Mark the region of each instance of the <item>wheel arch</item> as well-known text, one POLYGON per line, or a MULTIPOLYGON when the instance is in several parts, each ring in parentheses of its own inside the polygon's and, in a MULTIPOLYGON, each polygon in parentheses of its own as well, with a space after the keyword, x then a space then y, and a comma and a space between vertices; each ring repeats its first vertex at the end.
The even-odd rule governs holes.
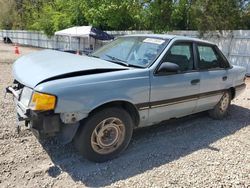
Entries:
POLYGON ((235 97, 236 92, 234 87, 230 87, 232 88, 229 88, 229 90, 231 93, 231 99, 234 99, 235 97))
POLYGON ((113 101, 107 102, 96 107, 92 110, 90 111, 89 116, 93 114, 98 111, 102 110, 109 107, 117 107, 122 108, 127 111, 130 115, 134 123, 134 127, 138 127, 138 126, 140 122, 140 117, 139 112, 135 105, 130 102, 122 100, 116 100, 118 101, 113 101))

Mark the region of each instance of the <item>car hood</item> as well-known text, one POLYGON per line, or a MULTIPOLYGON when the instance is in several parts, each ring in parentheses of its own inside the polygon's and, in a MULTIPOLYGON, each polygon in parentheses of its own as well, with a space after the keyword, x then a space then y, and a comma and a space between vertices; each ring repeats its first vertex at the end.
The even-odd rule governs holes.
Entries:
POLYGON ((15 80, 26 86, 33 88, 40 83, 47 81, 61 78, 65 78, 75 76, 79 76, 91 74, 101 73, 113 71, 123 70, 128 68, 120 65, 103 60, 97 58, 85 56, 80 56, 68 53, 52 50, 43 50, 41 51, 32 53, 28 55, 24 56, 20 58, 14 63, 13 68, 13 73, 15 80))

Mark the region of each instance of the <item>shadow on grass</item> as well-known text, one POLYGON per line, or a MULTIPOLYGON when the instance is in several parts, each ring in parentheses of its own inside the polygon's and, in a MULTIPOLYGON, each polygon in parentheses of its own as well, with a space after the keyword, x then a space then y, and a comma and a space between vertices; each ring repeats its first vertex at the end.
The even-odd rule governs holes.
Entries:
POLYGON ((167 121, 158 125, 138 130, 135 131, 131 142, 127 150, 118 158, 111 161, 99 164, 90 162, 78 155, 71 144, 65 146, 61 146, 54 143, 48 143, 43 145, 45 149, 50 156, 55 165, 52 169, 48 171, 49 175, 55 177, 60 174, 60 171, 65 171, 76 181, 81 181, 84 185, 92 187, 106 186, 121 180, 123 180, 136 175, 178 159, 201 149, 209 149, 213 152, 223 152, 219 148, 215 148, 209 145, 219 140, 230 135, 243 128, 250 125, 250 110, 236 105, 232 105, 230 115, 223 120, 219 121, 213 120, 208 117, 206 113, 202 113, 175 120, 167 121))

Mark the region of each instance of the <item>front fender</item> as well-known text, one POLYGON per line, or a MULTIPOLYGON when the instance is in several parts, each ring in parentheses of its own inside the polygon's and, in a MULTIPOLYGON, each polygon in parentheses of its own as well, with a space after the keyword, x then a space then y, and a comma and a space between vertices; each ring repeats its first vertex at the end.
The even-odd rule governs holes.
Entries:
POLYGON ((51 81, 43 83, 35 88, 35 90, 52 94, 57 96, 57 103, 55 113, 80 112, 87 114, 97 107, 109 102, 116 101, 127 101, 135 105, 135 104, 147 102, 149 101, 149 80, 148 71, 137 70, 139 71, 125 71, 109 74, 108 73, 97 75, 92 75, 76 77, 51 81))

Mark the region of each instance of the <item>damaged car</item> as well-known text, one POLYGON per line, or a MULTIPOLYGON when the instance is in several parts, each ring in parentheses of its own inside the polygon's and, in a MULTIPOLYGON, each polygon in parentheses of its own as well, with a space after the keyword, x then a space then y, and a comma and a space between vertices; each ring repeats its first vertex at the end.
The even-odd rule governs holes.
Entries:
POLYGON ((179 36, 150 34, 143 35, 131 35, 120 37, 87 56, 82 56, 51 50, 44 50, 26 55, 18 59, 13 66, 14 84, 6 88, 7 92, 13 95, 16 106, 18 119, 25 122, 26 126, 40 139, 45 139, 49 137, 55 137, 63 143, 73 142, 78 151, 89 160, 97 162, 103 162, 114 158, 127 148, 132 136, 133 130, 137 128, 153 125, 172 118, 177 118, 204 111, 208 111, 210 116, 215 119, 221 119, 227 115, 232 100, 245 90, 245 68, 231 65, 216 45, 212 43, 198 39, 179 36))

